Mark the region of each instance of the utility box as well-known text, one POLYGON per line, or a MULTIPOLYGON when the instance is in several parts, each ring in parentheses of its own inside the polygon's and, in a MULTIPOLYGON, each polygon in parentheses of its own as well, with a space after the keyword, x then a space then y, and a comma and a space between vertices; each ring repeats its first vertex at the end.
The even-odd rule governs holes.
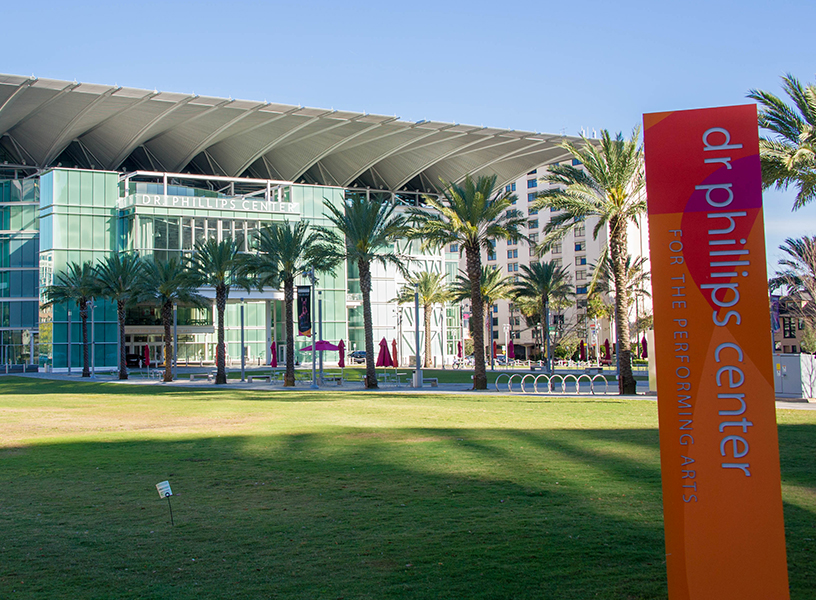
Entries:
POLYGON ((816 398, 816 362, 813 355, 804 353, 800 354, 788 354, 774 353, 773 358, 775 392, 776 396, 786 398, 816 398))

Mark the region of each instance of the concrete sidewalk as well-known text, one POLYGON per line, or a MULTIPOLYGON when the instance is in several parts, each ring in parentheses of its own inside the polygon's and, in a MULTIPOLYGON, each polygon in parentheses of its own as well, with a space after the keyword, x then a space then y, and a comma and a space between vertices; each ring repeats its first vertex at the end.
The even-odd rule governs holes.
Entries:
MULTIPOLYGON (((639 382, 638 394, 621 396, 616 393, 616 388, 610 385, 608 393, 592 394, 588 392, 577 393, 569 388, 567 392, 534 393, 529 389, 524 394, 516 384, 511 392, 506 389, 506 383, 500 385, 499 392, 493 384, 489 385, 487 390, 475 391, 471 389, 472 383, 439 383, 437 387, 426 386, 417 389, 404 385, 398 386, 392 383, 382 384, 376 389, 364 389, 362 382, 344 382, 341 386, 332 381, 312 390, 310 381, 300 382, 293 388, 285 388, 281 382, 270 383, 263 381, 251 382, 242 382, 238 379, 230 379, 225 387, 217 386, 211 381, 204 379, 189 381, 189 373, 181 372, 176 380, 166 384, 159 378, 148 378, 142 373, 131 373, 130 379, 122 381, 118 380, 115 373, 100 373, 95 380, 83 379, 79 374, 31 373, 24 374, 20 373, 8 375, 36 379, 43 379, 63 381, 92 381, 120 385, 142 385, 203 390, 230 389, 249 391, 278 392, 304 392, 329 394, 344 393, 435 394, 463 394, 485 396, 522 396, 538 398, 556 397, 579 398, 590 400, 633 400, 656 401, 658 396, 648 393, 648 385, 644 382, 639 382)), ((816 404, 803 399, 776 398, 776 409, 797 410, 816 410, 816 404)))

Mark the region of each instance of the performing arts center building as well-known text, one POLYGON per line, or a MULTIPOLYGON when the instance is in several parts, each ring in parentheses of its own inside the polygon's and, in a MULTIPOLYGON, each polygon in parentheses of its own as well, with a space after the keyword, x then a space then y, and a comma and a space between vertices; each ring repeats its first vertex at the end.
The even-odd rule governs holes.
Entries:
MULTIPOLYGON (((535 168, 569 159, 558 145, 562 136, 427 121, 407 122, 395 117, 0 74, 0 363, 60 371, 82 365, 81 331, 77 306, 43 304, 40 292, 70 263, 96 262, 111 252, 134 252, 159 259, 190 254, 199 240, 233 238, 248 252, 254 232, 267 223, 286 219, 330 226, 324 214, 324 201, 339 207, 355 194, 401 206, 421 205, 424 195, 438 195, 444 182, 459 182, 467 175, 497 174, 499 190, 535 168)), ((266 289, 249 293, 233 286, 226 313, 228 357, 240 360, 240 306, 244 306, 244 354, 249 364, 269 363, 273 343, 284 358, 283 291, 266 289)), ((343 338, 348 351, 364 348, 361 296, 356 265, 349 264, 319 278, 316 288, 321 301, 323 339, 336 343, 343 338)), ((375 341, 397 339, 402 363, 415 352, 413 306, 397 306, 393 301, 405 279, 395 270, 376 266, 373 273, 372 309, 375 341)), ((213 360, 215 352, 214 309, 178 308, 179 363, 213 360)), ((162 331, 157 306, 136 306, 128 311, 125 341, 127 352, 162 359, 162 331)), ((463 316, 457 304, 433 310, 432 345, 435 364, 450 364, 464 334, 463 316)), ((115 306, 98 299, 93 310, 94 363, 98 370, 116 366, 118 340, 115 306)), ((455 247, 431 254, 422 252, 418 243, 396 242, 410 271, 446 272, 454 280, 460 264, 455 247)), ((311 339, 298 338, 296 347, 306 346, 311 339)), ((201 289, 203 295, 214 298, 213 290, 201 289)))

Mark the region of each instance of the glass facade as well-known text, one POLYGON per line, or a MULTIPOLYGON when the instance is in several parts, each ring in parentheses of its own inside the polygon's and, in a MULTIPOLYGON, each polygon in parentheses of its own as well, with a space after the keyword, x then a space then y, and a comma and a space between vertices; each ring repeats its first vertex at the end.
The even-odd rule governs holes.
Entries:
POLYGON ((39 197, 39 181, 34 179, 0 181, 0 365, 28 365, 37 364, 39 335, 38 327, 39 313, 38 259, 39 249, 38 219, 39 197))
MULTIPOLYGON (((132 252, 156 260, 189 256, 198 242, 208 239, 235 239, 243 251, 252 252, 255 233, 267 223, 285 220, 332 226, 325 216, 324 201, 340 208, 350 195, 364 195, 372 200, 412 206, 423 204, 423 195, 296 184, 250 186, 245 180, 230 181, 220 190, 206 188, 211 182, 183 182, 156 175, 55 168, 41 174, 39 178, 0 180, 0 358, 4 363, 34 365, 46 370, 82 369, 82 328, 78 307, 73 304, 45 305, 41 293, 70 263, 97 262, 112 252, 132 252)), ((249 365, 268 363, 271 345, 277 345, 279 363, 285 359, 284 305, 281 290, 251 291, 233 287, 225 315, 227 358, 239 365, 242 352, 249 365), (241 312, 245 345, 241 349, 241 312)), ((322 338, 334 342, 345 339, 347 351, 364 348, 362 306, 356 265, 348 264, 332 273, 317 274, 315 317, 322 325, 322 338)), ((413 306, 398 307, 392 302, 405 279, 393 269, 375 267, 373 274, 372 307, 376 341, 397 339, 403 366, 414 352, 413 306)), ((214 306, 201 309, 178 307, 178 359, 180 364, 213 362, 215 354, 214 306)), ((163 330, 157 306, 138 306, 128 310, 124 343, 127 354, 148 355, 154 364, 163 360, 163 330)), ((115 306, 98 298, 89 317, 89 337, 93 342, 93 363, 97 369, 115 369, 119 342, 115 306)), ((448 307, 435 310, 432 343, 436 362, 447 355, 451 361, 462 333, 458 308, 448 307)), ((454 280, 459 260, 457 251, 433 255, 422 252, 417 242, 402 241, 394 245, 412 271, 424 269, 447 273, 454 280)), ((296 338, 296 350, 311 344, 311 338, 296 338)), ((309 285, 308 277, 298 277, 295 285, 309 285)), ((337 359, 329 352, 325 360, 337 359)), ((298 360, 311 359, 298 353, 298 360)))

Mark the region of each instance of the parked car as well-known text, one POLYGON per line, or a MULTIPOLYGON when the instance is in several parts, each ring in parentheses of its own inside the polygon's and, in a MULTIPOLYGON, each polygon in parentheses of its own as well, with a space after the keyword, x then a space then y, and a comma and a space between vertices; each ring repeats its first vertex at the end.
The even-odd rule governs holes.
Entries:
POLYGON ((128 353, 130 354, 126 354, 125 361, 126 359, 126 366, 129 368, 140 368, 142 360, 142 356, 138 354, 128 353))
POLYGON ((366 358, 366 351, 362 350, 355 350, 349 354, 350 362, 353 364, 360 364, 365 362, 366 358))

